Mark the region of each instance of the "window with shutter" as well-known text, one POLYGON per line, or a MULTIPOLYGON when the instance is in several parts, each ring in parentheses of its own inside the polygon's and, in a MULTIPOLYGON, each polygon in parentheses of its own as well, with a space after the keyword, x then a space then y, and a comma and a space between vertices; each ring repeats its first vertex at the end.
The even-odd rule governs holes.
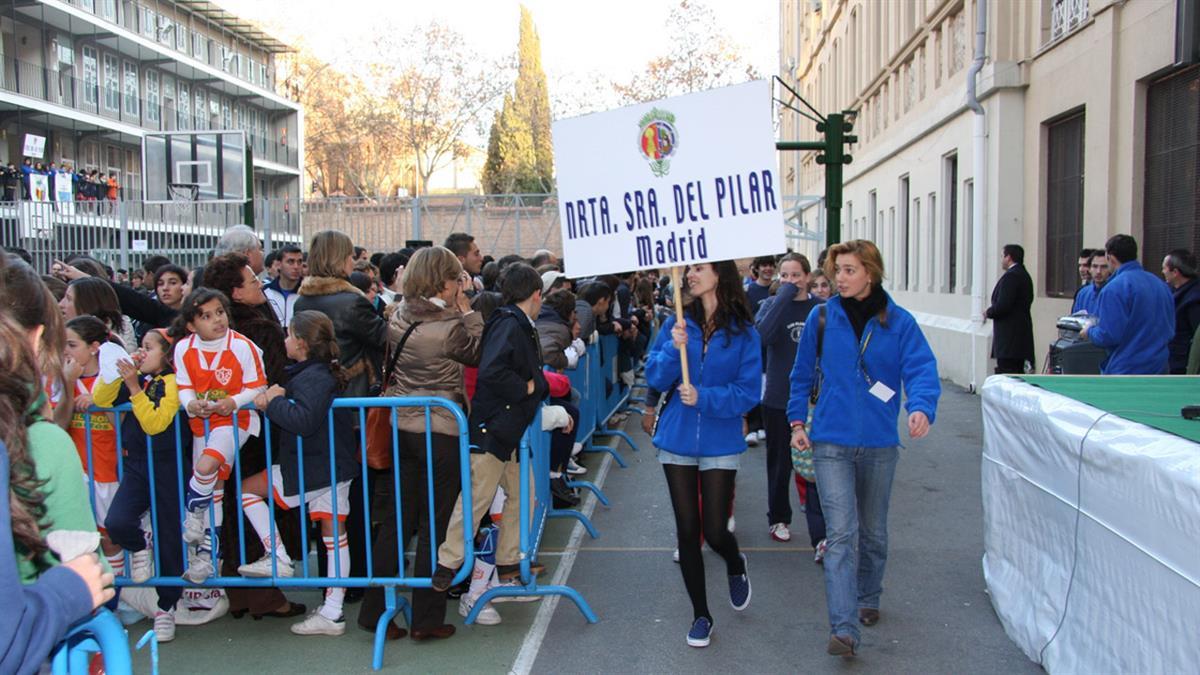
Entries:
POLYGON ((1084 182, 1084 147, 1085 115, 1080 112, 1047 124, 1048 150, 1046 183, 1047 199, 1045 259, 1046 263, 1046 294, 1052 297, 1072 297, 1079 284, 1076 255, 1082 246, 1082 237, 1084 182))
POLYGON ((1172 249, 1185 248, 1194 253, 1200 250, 1200 210, 1197 203, 1197 189, 1200 137, 1200 67, 1193 67, 1155 82, 1147 88, 1142 263, 1152 271, 1158 270, 1165 255, 1172 249))

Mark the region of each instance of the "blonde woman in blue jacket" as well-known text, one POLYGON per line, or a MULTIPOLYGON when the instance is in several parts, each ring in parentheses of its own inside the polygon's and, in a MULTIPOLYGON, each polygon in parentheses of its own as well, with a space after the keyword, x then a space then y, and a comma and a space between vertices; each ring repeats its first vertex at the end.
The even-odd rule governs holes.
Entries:
POLYGON ((730 603, 737 612, 746 609, 752 595, 744 557, 728 527, 740 454, 747 450, 742 430, 742 416, 760 402, 762 371, 760 341, 735 262, 693 264, 685 275, 691 302, 685 306, 685 325, 678 325, 674 316, 665 323, 645 367, 648 385, 669 397, 661 412, 653 441, 664 470, 676 520, 680 567, 695 615, 686 640, 690 647, 708 646, 714 623, 707 604, 700 535, 724 559, 729 582, 730 603), (688 351, 689 384, 682 384, 681 348, 688 351))
POLYGON ((830 247, 825 263, 826 275, 835 281, 837 294, 823 306, 814 309, 806 322, 793 365, 788 410, 794 448, 811 450, 827 531, 824 572, 831 633, 827 652, 837 656, 854 656, 859 640, 859 624, 871 626, 878 622, 882 580, 887 558, 887 517, 890 492, 900 445, 897 427, 902 388, 907 398, 907 428, 911 439, 924 438, 933 422, 940 391, 937 365, 929 345, 912 315, 894 303, 881 286, 884 274, 882 257, 872 241, 855 240, 830 247), (816 395, 811 427, 806 427, 810 400, 816 395))

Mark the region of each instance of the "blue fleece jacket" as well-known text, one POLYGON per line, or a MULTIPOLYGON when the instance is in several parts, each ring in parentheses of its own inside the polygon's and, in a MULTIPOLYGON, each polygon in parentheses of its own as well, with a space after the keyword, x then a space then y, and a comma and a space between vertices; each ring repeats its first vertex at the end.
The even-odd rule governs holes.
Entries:
MULTIPOLYGON (((72 570, 62 566, 56 566, 42 573, 34 583, 26 586, 21 584, 15 556, 7 551, 0 551, 0 591, 5 599, 5 609, 0 614, 0 658, 0 673, 36 673, 55 645, 64 635, 72 623, 87 616, 91 610, 91 594, 82 578, 72 570)), ((0 541, 12 541, 8 491, 9 477, 9 460, 6 447, 0 441, 0 541)))
POLYGON ((1085 311, 1090 315, 1094 316, 1099 314, 1099 295, 1103 287, 1099 287, 1093 282, 1079 289, 1074 301, 1072 309, 1072 314, 1081 311, 1085 311))
POLYGON ((756 325, 766 352, 766 382, 762 399, 763 406, 782 411, 786 409, 788 404, 790 384, 789 380, 797 348, 805 323, 812 309, 824 301, 805 292, 803 300, 795 300, 800 288, 790 283, 780 284, 777 294, 762 303, 756 317, 756 325))
MULTIPOLYGON (((738 454, 747 450, 742 429, 742 416, 760 402, 762 363, 759 335, 752 325, 737 333, 722 329, 712 334, 706 352, 701 329, 689 316, 686 321, 689 374, 691 383, 699 391, 696 406, 684 406, 677 391, 662 411, 653 441, 656 447, 678 455, 704 457, 738 454)), ((662 326, 645 367, 647 383, 653 389, 664 392, 679 387, 682 371, 679 350, 675 348, 670 334, 676 322, 673 315, 662 326)))
MULTIPOLYGON (((839 297, 835 296, 825 303, 827 314, 821 362, 823 381, 809 434, 810 440, 852 447, 888 447, 900 445, 897 425, 902 387, 907 399, 906 408, 909 413, 923 412, 933 424, 941 389, 935 358, 919 326, 911 315, 888 298, 885 328, 875 316, 867 322, 861 340, 857 338, 839 297), (873 382, 882 382, 895 393, 887 403, 869 392, 868 374, 873 382), (866 373, 858 365, 861 350, 866 373)), ((807 419, 810 392, 815 370, 818 323, 818 307, 813 309, 805 325, 792 370, 788 418, 792 422, 803 422, 807 419)))
POLYGON ((1102 374, 1133 374, 1154 375, 1168 373, 1168 344, 1175 333, 1175 309, 1171 291, 1162 279, 1147 271, 1136 261, 1129 261, 1120 266, 1106 284, 1100 294, 1098 303, 1099 323, 1089 330, 1087 336, 1092 342, 1108 351, 1108 356, 1101 364, 1102 374))

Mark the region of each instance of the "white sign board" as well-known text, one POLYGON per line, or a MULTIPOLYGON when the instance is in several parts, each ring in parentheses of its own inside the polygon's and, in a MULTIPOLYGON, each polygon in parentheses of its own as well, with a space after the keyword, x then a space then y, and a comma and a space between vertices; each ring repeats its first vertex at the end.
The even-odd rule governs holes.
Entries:
POLYGON ((31 201, 51 201, 49 182, 47 175, 36 173, 29 174, 30 195, 31 201))
POLYGON ((25 134, 24 138, 23 155, 30 158, 39 159, 43 158, 46 139, 47 138, 31 134, 25 134))
POLYGON ((148 245, 148 240, 142 239, 133 239, 131 243, 131 250, 135 252, 146 252, 149 250, 148 245))
POLYGON ((74 200, 72 176, 64 172, 57 172, 53 174, 53 189, 54 199, 57 203, 58 212, 63 215, 74 215, 74 200))
POLYGON ((553 130, 565 270, 571 278, 781 253, 786 250, 772 116, 770 83, 758 81, 555 122, 553 130))

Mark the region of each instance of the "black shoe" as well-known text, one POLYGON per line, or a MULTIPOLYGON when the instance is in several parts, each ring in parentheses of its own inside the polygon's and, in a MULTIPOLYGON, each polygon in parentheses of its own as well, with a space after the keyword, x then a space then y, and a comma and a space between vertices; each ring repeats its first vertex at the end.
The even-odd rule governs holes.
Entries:
POLYGON ((554 499, 556 507, 560 504, 565 505, 565 508, 573 508, 578 506, 580 502, 579 498, 573 489, 568 486, 565 477, 560 477, 550 479, 550 485, 551 493, 554 499))
POLYGON ((456 599, 460 598, 469 592, 471 581, 469 577, 461 583, 452 587, 447 591, 447 595, 449 598, 456 599))
POLYGON ((445 567, 439 564, 436 568, 431 580, 431 587, 438 592, 445 592, 452 586, 454 577, 457 571, 445 567))

